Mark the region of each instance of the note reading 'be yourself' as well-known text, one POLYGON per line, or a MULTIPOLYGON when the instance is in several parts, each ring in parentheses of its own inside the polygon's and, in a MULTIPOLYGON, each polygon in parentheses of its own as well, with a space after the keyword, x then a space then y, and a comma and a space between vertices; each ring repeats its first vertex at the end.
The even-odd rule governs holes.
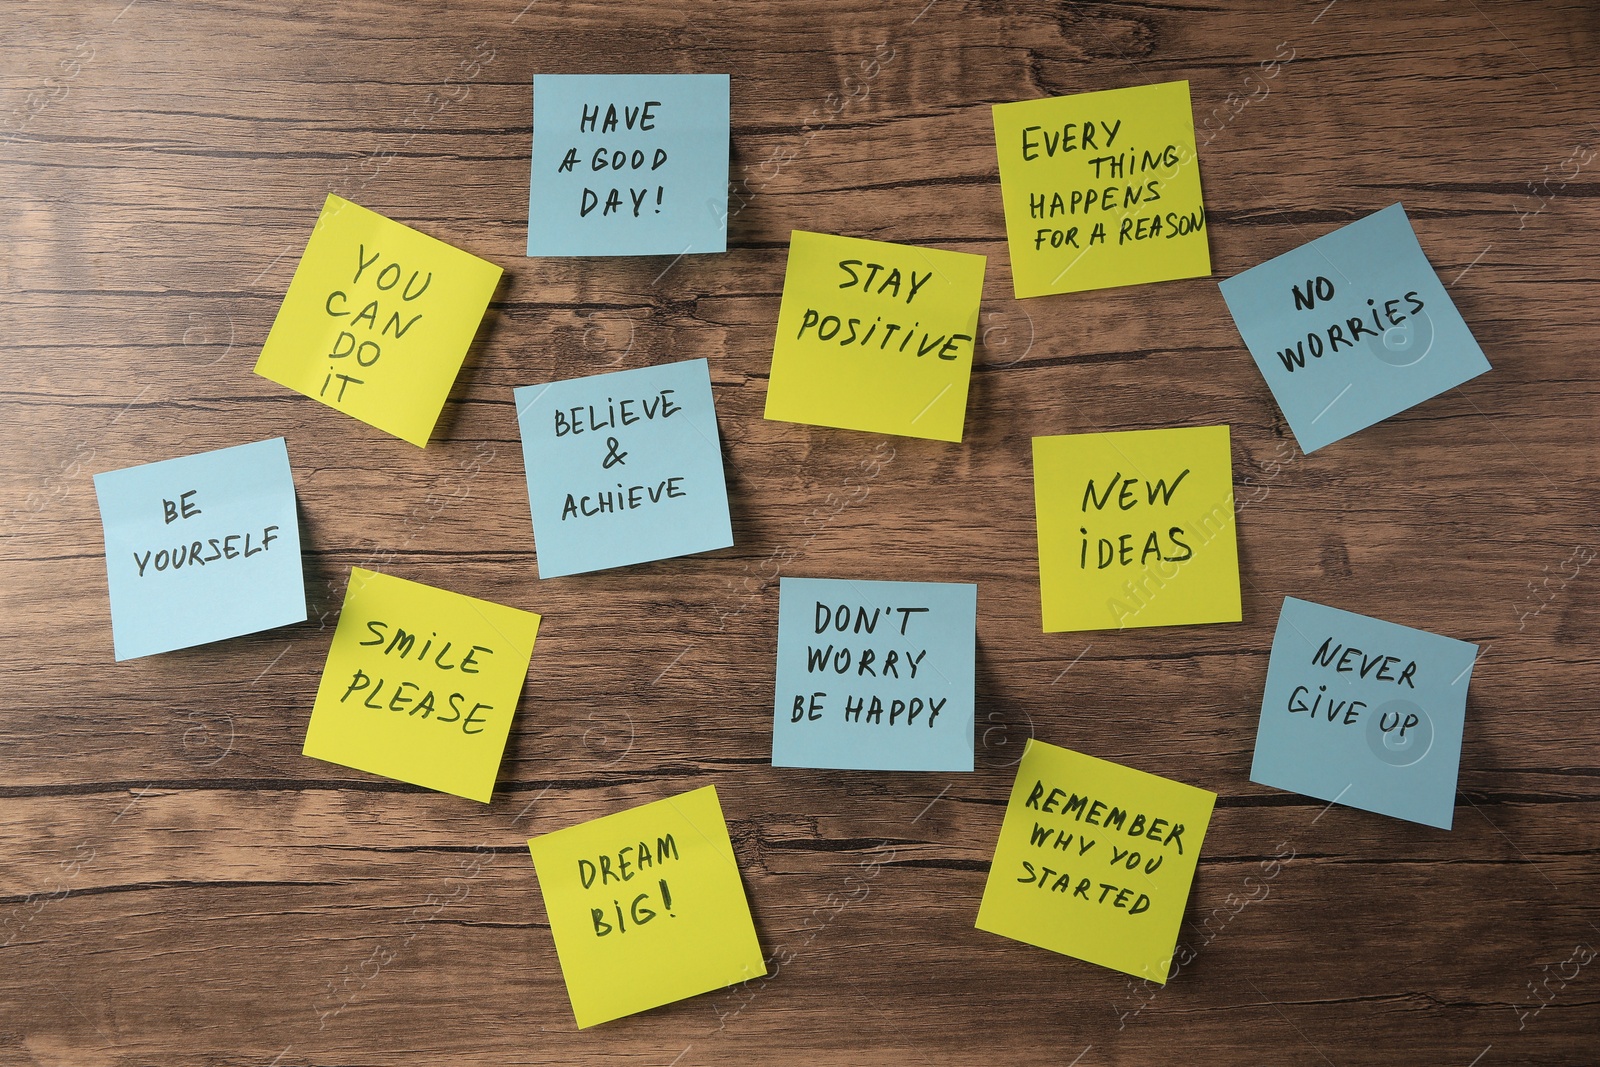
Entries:
POLYGON ((122 660, 183 648, 301 621, 307 616, 294 487, 285 440, 277 438, 98 474, 93 478, 104 528, 115 659, 122 660))

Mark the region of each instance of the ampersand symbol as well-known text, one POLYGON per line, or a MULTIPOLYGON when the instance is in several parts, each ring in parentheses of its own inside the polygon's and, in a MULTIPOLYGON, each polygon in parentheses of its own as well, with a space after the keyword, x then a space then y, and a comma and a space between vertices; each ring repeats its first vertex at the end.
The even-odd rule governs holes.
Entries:
POLYGON ((608 454, 603 461, 603 469, 610 469, 615 466, 623 464, 628 453, 624 451, 619 452, 619 441, 614 437, 607 437, 608 454))

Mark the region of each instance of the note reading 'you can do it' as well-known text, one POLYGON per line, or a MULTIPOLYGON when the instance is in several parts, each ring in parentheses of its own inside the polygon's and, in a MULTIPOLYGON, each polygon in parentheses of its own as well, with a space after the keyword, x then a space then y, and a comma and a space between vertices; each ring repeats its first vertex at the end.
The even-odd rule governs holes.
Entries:
POLYGON ((327 199, 258 360, 256 373, 418 446, 425 447, 502 273, 499 267, 331 194, 327 199))

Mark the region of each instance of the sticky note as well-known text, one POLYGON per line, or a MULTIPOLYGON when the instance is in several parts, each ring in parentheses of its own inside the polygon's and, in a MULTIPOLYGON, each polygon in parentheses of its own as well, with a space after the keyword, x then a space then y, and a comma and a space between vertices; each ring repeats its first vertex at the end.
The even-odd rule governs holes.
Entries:
POLYGON ((979 909, 977 928, 1161 984, 1167 981, 1177 935, 1217 794, 1029 738, 1020 762, 979 909))
POLYGON ((1416 405, 1491 369, 1487 360, 1427 259, 1401 204, 1397 203, 1219 283, 1221 291, 1241 335, 1304 452, 1309 453, 1416 405))
POLYGON ((730 80, 727 74, 632 74, 628 75, 535 75, 533 81, 533 134, 527 255, 535 256, 677 255, 725 251, 730 133, 730 80))
POLYGON ((486 803, 490 800, 511 723, 528 670, 540 615, 354 567, 317 694, 303 749, 306 756, 486 803))
POLYGON ((1178 81, 996 105, 992 106, 1014 290, 1019 298, 1210 275, 1210 259, 1188 81, 1178 81))
POLYGON ((1254 782, 1320 799, 1448 830, 1452 824, 1469 680, 1477 653, 1476 645, 1295 598, 1286 598, 1274 636, 1250 779, 1254 782))
POLYGON ((334 195, 328 196, 256 365, 256 373, 420 447, 425 447, 501 276, 501 268, 334 195))
POLYGON ((974 671, 977 586, 970 584, 791 578, 781 578, 772 765, 777 766, 850 769, 972 771, 974 764, 974 671))
POLYGON ((1032 439, 1043 624, 1044 632, 1091 630, 1240 621, 1241 605, 1228 426, 1214 426, 1040 437, 1032 439))
POLYGON ((708 786, 540 836, 528 842, 577 1026, 584 1028, 767 974, 716 789, 708 786))
POLYGON ((955 442, 962 436, 986 260, 984 256, 802 231, 792 232, 765 409, 766 419, 955 442))
POLYGON ((733 545, 725 479, 707 360, 694 360, 518 388, 514 392, 522 440, 540 578, 548 578, 698 553, 733 545))
POLYGON ((114 656, 119 661, 197 645, 303 621, 307 616, 294 486, 284 438, 275 438, 94 475, 105 540, 114 656))

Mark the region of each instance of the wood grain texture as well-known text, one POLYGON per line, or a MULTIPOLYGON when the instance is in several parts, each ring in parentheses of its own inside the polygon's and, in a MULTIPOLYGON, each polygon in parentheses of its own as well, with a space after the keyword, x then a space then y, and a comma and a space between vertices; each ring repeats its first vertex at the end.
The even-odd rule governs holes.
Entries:
POLYGON ((1565 175, 1598 138, 1600 16, 1588 2, 1049 4, 1009 0, 696 3, 295 3, 5 2, 0 40, 0 592, 6 695, 0 721, 0 1065, 705 1064, 778 1056, 800 1064, 1591 1063, 1600 1055, 1600 964, 1561 965, 1600 944, 1600 727, 1595 724, 1595 565, 1560 586, 1560 564, 1596 544, 1596 164, 1565 175), (989 104, 1180 77, 1193 85, 1216 279, 1401 199, 1494 371, 1308 459, 1299 453, 1227 314, 1213 278, 1021 302, 1011 298, 989 104), (1030 735, 1219 792, 1180 943, 1194 957, 1165 989, 977 931, 972 923, 1017 755, 1030 735), (579 1033, 573 1026, 525 838, 707 782, 719 786, 764 950, 784 963, 773 977, 579 1033), (1099 634, 1040 634, 1029 449, 1033 434, 1231 423, 1245 593, 1242 624, 1099 634), (365 565, 542 613, 545 620, 493 803, 488 808, 302 758, 299 745, 350 566, 365 565), (1479 642, 1453 831, 1446 833, 1252 785, 1248 773, 1271 633, 1289 594, 1479 642), (960 776, 779 771, 769 765, 776 589, 780 574, 979 582, 979 770, 960 776), (536 576, 511 386, 697 356, 711 360, 737 543, 718 553, 543 583, 536 576), (507 267, 507 275, 430 447, 418 451, 249 372, 324 196, 331 190, 507 267), (788 233, 799 227, 987 254, 990 259, 964 444, 893 439, 761 420, 788 233), (280 434, 288 436, 300 503, 312 620, 220 644, 114 665, 92 473, 280 434), (734 207, 728 254, 680 260, 525 260, 532 74, 732 71, 734 207), (1293 50, 1262 98, 1243 79, 1293 50), (1289 849, 1295 858, 1263 883, 1261 861, 1289 849))

